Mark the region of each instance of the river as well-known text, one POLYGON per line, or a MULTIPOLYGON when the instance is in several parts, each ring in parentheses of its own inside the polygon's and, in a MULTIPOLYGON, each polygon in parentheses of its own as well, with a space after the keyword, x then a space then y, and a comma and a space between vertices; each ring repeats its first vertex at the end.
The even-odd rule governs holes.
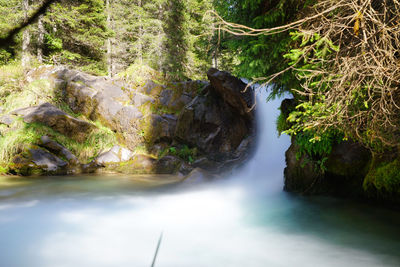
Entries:
POLYGON ((283 192, 284 152, 290 144, 288 136, 277 137, 275 122, 278 112, 279 100, 266 103, 259 99, 259 142, 253 158, 242 168, 234 171, 229 177, 209 183, 183 187, 167 184, 175 178, 160 176, 93 176, 32 178, 28 179, 4 177, 0 178, 0 267, 104 267, 150 266, 152 262, 161 233, 163 233, 155 267, 182 267, 213 266, 219 267, 332 266, 400 266, 400 216, 398 212, 382 207, 325 197, 302 197, 283 192))

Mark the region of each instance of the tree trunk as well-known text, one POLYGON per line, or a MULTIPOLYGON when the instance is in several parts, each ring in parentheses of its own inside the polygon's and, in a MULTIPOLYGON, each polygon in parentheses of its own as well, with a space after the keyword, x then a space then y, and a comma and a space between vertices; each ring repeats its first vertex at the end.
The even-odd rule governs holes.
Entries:
MULTIPOLYGON (((163 30, 162 25, 160 25, 158 31, 158 35, 159 45, 157 51, 158 59, 157 63, 158 61, 157 67, 158 65, 158 70, 159 72, 163 72, 162 67, 162 63, 163 61, 162 56, 163 42, 162 44, 163 30)), ((157 17, 157 18, 161 23, 163 20, 163 8, 161 3, 159 6, 159 11, 157 17)))
POLYGON ((38 20, 38 41, 37 56, 39 63, 42 64, 43 62, 43 52, 44 38, 45 30, 43 24, 43 15, 41 15, 38 20))
MULTIPOLYGON (((112 42, 111 37, 108 37, 107 42, 107 62, 108 76, 111 77, 113 76, 114 68, 113 64, 112 47, 112 42)), ((107 26, 110 30, 112 28, 111 15, 111 8, 110 1, 112 0, 106 0, 106 4, 107 20, 107 26)))
MULTIPOLYGON (((29 62, 29 52, 28 50, 30 42, 30 35, 29 30, 30 29, 26 28, 23 33, 22 48, 22 67, 24 67, 28 66, 29 62)), ((24 15, 24 20, 26 21, 28 18, 29 4, 29 0, 23 0, 23 6, 22 4, 24 15)))
POLYGON ((142 5, 142 1, 140 0, 138 1, 139 11, 138 17, 139 23, 139 29, 138 50, 139 64, 142 65, 143 65, 143 43, 142 45, 143 39, 143 24, 141 12, 142 5))

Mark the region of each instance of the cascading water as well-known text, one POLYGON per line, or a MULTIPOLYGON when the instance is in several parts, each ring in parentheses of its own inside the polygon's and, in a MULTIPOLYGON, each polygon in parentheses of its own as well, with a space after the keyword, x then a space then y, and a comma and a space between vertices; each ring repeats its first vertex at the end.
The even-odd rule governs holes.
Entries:
POLYGON ((293 266, 400 266, 399 228, 400 218, 396 212, 328 198, 303 198, 282 192, 284 160, 284 152, 289 144, 289 137, 276 138, 275 123, 279 101, 265 103, 265 94, 258 99, 259 127, 259 142, 253 158, 242 168, 236 171, 229 177, 220 181, 197 187, 177 189, 142 190, 139 183, 133 181, 128 177, 86 177, 58 179, 45 179, 14 182, 6 178, 0 184, 0 266, 61 267, 150 266, 152 262, 161 231, 163 235, 155 266, 187 267, 206 266, 258 267, 293 266))

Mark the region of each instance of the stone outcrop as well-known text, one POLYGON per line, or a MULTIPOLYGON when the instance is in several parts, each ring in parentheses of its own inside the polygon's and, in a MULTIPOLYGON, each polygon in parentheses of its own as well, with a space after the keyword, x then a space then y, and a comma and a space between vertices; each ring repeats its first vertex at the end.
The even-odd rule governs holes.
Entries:
POLYGON ((74 171, 93 172, 101 170, 128 173, 160 173, 164 174, 179 173, 185 175, 197 167, 205 168, 216 173, 231 167, 237 162, 245 160, 252 145, 254 130, 254 115, 252 109, 254 102, 254 91, 240 80, 227 73, 212 69, 208 72, 209 81, 191 81, 163 84, 149 80, 144 86, 132 88, 121 81, 94 76, 60 66, 43 66, 27 74, 27 81, 33 81, 39 79, 47 80, 59 97, 73 113, 80 115, 79 119, 59 109, 49 102, 36 106, 16 110, 11 114, 23 117, 25 123, 41 123, 66 136, 80 142, 84 142, 89 134, 96 126, 88 121, 97 121, 112 130, 118 138, 118 143, 111 150, 101 153, 91 162, 79 162, 76 156, 59 144, 44 136, 38 145, 54 156, 66 159, 68 166, 75 166, 74 171), (147 153, 135 152, 139 148, 147 153))
POLYGON ((252 117, 254 115, 252 111, 253 106, 255 101, 253 89, 241 80, 231 75, 232 74, 212 68, 206 73, 211 83, 213 89, 230 105, 239 113, 244 116, 248 116, 252 117))
POLYGON ((284 171, 285 179, 285 190, 292 192, 307 194, 327 194, 339 196, 345 196, 360 197, 364 194, 363 185, 364 179, 368 172, 372 157, 369 150, 356 143, 349 141, 344 141, 333 146, 332 151, 322 163, 320 159, 313 158, 308 155, 300 153, 299 148, 294 137, 293 137, 291 146, 286 152, 286 167, 284 171), (324 164, 323 168, 320 164, 324 164))
POLYGON ((50 137, 46 136, 42 136, 41 139, 41 144, 38 144, 41 146, 45 148, 49 151, 56 155, 64 157, 70 164, 74 165, 78 165, 80 164, 78 159, 73 153, 63 146, 56 142, 50 139, 50 137))
POLYGON ((24 122, 29 123, 41 123, 53 129, 58 132, 67 136, 79 142, 83 142, 90 131, 94 128, 93 125, 85 121, 75 118, 71 116, 49 103, 45 103, 38 106, 25 108, 16 110, 11 113, 14 115, 19 115, 23 116, 24 122))

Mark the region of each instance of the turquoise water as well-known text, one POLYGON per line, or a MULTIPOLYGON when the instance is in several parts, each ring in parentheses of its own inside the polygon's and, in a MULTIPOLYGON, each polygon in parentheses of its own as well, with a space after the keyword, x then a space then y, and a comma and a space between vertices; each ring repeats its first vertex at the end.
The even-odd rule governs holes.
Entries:
POLYGON ((155 266, 186 267, 206 266, 259 267, 289 266, 400 266, 400 215, 397 211, 349 201, 330 198, 307 198, 282 192, 284 160, 284 152, 290 143, 287 137, 278 138, 273 129, 278 101, 260 106, 260 142, 253 158, 241 170, 236 170, 226 178, 206 184, 193 186, 183 186, 175 184, 175 178, 163 176, 143 176, 139 177, 119 176, 55 177, 35 179, 0 178, 0 266, 59 267, 150 266, 161 231, 163 237, 155 266))

